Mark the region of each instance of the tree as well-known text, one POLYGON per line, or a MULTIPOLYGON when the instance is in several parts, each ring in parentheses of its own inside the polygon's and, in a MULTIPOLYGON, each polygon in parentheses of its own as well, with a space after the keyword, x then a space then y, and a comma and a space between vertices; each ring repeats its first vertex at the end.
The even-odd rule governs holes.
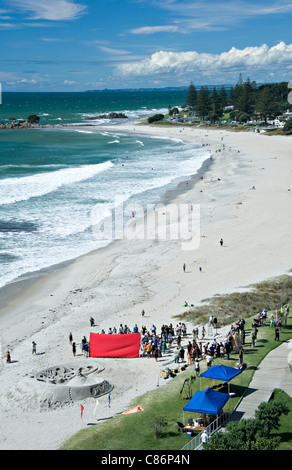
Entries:
POLYGON ((163 119, 164 117, 164 115, 162 114, 156 114, 148 118, 148 123, 151 123, 159 121, 163 119))
POLYGON ((221 101, 218 93, 216 87, 214 87, 211 94, 209 98, 210 102, 210 106, 211 110, 209 115, 209 119, 213 122, 217 121, 222 115, 223 114, 221 101))
POLYGON ((212 437, 207 447, 203 446, 209 450, 250 450, 252 443, 255 439, 255 437, 259 431, 261 426, 259 421, 254 419, 243 419, 237 422, 230 422, 226 427, 226 432, 224 433, 221 432, 214 435, 214 442, 212 437))
POLYGON ((251 82, 249 78, 244 83, 240 73, 239 79, 235 87, 232 91, 232 98, 233 102, 232 103, 236 109, 240 113, 246 113, 250 118, 253 113, 254 109, 255 97, 256 85, 255 81, 251 82))
POLYGON ((289 134, 291 134, 292 132, 292 118, 289 118, 285 124, 283 130, 289 134))
POLYGON ((289 409, 285 403, 274 401, 269 402, 262 402, 259 406, 255 413, 255 418, 261 421, 262 429, 262 434, 269 438, 271 433, 271 429, 279 429, 279 421, 282 414, 288 415, 289 409))
POLYGON ((251 116, 253 112, 254 108, 254 89, 251 83, 249 77, 246 82, 243 85, 240 91, 237 101, 237 109, 243 113, 245 113, 251 116))
POLYGON ((34 114, 33 115, 29 115, 27 119, 27 121, 31 124, 35 124, 39 122, 40 118, 40 117, 34 114))
POLYGON ((258 95, 255 108, 255 111, 259 113, 260 117, 266 122, 269 117, 273 117, 277 114, 274 99, 274 95, 271 87, 267 85, 263 87, 258 91, 258 95))
POLYGON ((280 438, 275 436, 271 437, 271 429, 279 429, 279 421, 281 414, 289 414, 289 408, 282 402, 271 401, 261 403, 255 413, 255 418, 247 419, 243 419, 237 422, 231 422, 227 424, 225 432, 220 431, 214 434, 208 443, 204 445, 204 450, 274 450, 279 446, 280 438))
POLYGON ((186 101, 186 105, 193 109, 191 110, 194 111, 196 103, 197 97, 197 92, 192 82, 191 83, 189 87, 186 101))
POLYGON ((224 86, 225 85, 222 85, 219 92, 219 96, 222 108, 224 108, 228 103, 228 95, 226 90, 224 86))
POLYGON ((209 91, 207 86, 202 86, 199 91, 197 96, 196 107, 196 111, 198 115, 204 119, 208 114, 209 113, 211 108, 210 105, 209 95, 209 91))

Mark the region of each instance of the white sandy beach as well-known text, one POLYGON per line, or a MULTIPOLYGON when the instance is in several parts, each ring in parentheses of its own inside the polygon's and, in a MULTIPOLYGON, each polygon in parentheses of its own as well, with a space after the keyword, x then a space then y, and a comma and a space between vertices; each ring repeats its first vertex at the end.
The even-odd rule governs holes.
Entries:
MULTIPOLYGON (((291 137, 274 136, 270 137, 257 133, 170 127, 154 127, 125 124, 102 130, 164 136, 204 145, 212 157, 212 164, 199 182, 185 185, 185 191, 176 196, 174 203, 200 205, 200 223, 199 246, 193 250, 182 249, 182 240, 124 239, 115 241, 106 247, 82 257, 67 266, 34 281, 0 312, 1 367, 0 378, 0 449, 35 450, 51 450, 59 448, 62 443, 79 430, 88 427, 88 423, 97 421, 92 416, 95 400, 91 398, 82 401, 85 413, 80 417, 80 401, 52 410, 39 410, 37 397, 26 379, 34 372, 53 366, 82 361, 81 351, 77 346, 77 357, 73 357, 68 337, 70 331, 77 344, 90 332, 89 319, 92 315, 97 325, 93 331, 126 324, 130 327, 155 324, 159 331, 161 324, 178 323, 172 316, 180 313, 184 301, 196 305, 203 299, 219 293, 226 293, 245 288, 250 284, 288 273, 291 268, 292 246, 291 230, 292 184, 292 152, 291 137), (5 356, 7 348, 11 351, 12 364, 6 364, 5 356), (37 356, 31 354, 31 341, 37 342, 37 356), (222 237, 225 242, 222 248, 219 243, 222 237), (143 308, 146 312, 144 317, 140 316, 143 308), (186 263, 186 272, 181 268, 186 263)), ((100 375, 114 385, 109 409, 107 396, 99 397, 96 419, 106 418, 129 408, 132 399, 154 389, 167 383, 159 378, 160 372, 173 359, 172 355, 162 358, 156 363, 154 359, 86 359, 90 363, 99 363, 104 369, 100 375)), ((144 223, 142 218, 137 224, 137 232, 144 223)), ((189 334, 195 325, 188 325, 189 334)))

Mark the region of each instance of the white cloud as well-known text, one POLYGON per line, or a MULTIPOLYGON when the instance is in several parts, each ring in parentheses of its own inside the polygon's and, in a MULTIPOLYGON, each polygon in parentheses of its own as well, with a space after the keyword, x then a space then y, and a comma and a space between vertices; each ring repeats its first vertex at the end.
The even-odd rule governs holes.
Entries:
POLYGON ((122 55, 129 54, 129 51, 125 50, 118 49, 114 48, 110 48, 105 46, 98 46, 98 47, 101 51, 106 53, 118 55, 122 55))
POLYGON ((52 0, 48 1, 32 0, 10 0, 10 7, 11 5, 20 10, 31 13, 30 19, 43 20, 60 21, 69 20, 73 20, 79 17, 86 10, 86 6, 74 2, 70 0, 52 0))
POLYGON ((133 29, 129 31, 130 33, 135 34, 151 34, 163 32, 176 32, 179 30, 178 26, 166 25, 164 26, 146 26, 138 28, 133 29))
POLYGON ((64 80, 63 84, 66 85, 73 85, 77 84, 77 82, 68 80, 64 80))
POLYGON ((36 84, 39 82, 35 79, 29 79, 31 80, 25 78, 21 79, 18 83, 23 84, 36 84))
POLYGON ((264 2, 257 0, 203 0, 199 1, 191 0, 152 0, 151 4, 155 7, 168 12, 168 24, 169 22, 169 16, 173 16, 174 24, 178 27, 177 31, 185 33, 195 31, 226 30, 231 26, 253 18, 260 18, 264 20, 266 16, 287 14, 292 12, 292 4, 291 0, 265 0, 264 2))
POLYGON ((220 54, 199 53, 195 51, 179 52, 174 52, 162 51, 154 53, 151 57, 138 62, 126 63, 118 65, 116 71, 119 76, 149 76, 173 74, 185 75, 186 76, 191 73, 197 76, 214 77, 214 79, 223 74, 228 80, 228 74, 241 72, 251 73, 255 71, 260 72, 266 71, 271 72, 276 71, 282 73, 292 61, 292 44, 288 45, 281 41, 280 43, 270 48, 265 44, 258 47, 247 47, 241 50, 233 47, 228 51, 220 54))

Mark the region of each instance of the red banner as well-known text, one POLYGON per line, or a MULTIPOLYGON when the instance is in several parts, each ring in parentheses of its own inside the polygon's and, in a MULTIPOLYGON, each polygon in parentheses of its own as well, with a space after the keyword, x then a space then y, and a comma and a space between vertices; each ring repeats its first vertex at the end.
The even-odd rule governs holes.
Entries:
POLYGON ((127 358, 135 358, 139 357, 140 343, 140 333, 126 334, 102 334, 90 333, 90 357, 94 357, 127 358))

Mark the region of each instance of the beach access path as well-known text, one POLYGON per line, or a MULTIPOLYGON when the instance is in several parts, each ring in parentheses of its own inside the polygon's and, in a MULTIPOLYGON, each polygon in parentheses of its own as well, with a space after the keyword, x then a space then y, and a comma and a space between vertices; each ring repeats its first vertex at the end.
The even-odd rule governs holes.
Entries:
POLYGON ((267 402, 271 399, 272 394, 275 389, 280 389, 292 397, 292 374, 289 366, 292 356, 292 339, 284 342, 270 352, 259 365, 245 394, 240 401, 238 405, 228 421, 238 421, 241 419, 248 419, 254 416, 255 411, 262 402, 267 402))

